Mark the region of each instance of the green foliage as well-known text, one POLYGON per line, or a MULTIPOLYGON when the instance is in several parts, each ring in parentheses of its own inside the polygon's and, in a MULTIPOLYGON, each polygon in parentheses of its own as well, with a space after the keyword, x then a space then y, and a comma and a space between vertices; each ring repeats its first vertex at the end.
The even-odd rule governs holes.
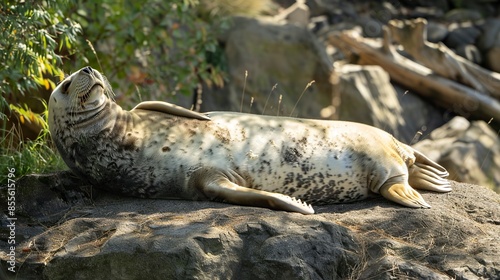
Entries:
POLYGON ((77 34, 80 30, 80 26, 65 17, 59 7, 64 6, 64 1, 46 0, 48 1, 27 0, 23 2, 17 1, 7 1, 2 4, 0 15, 0 88, 1 93, 19 94, 23 95, 42 86, 49 89, 54 87, 54 82, 46 76, 63 76, 61 67, 62 57, 59 53, 63 48, 68 51, 72 50, 72 45, 76 40, 77 34))
POLYGON ((42 124, 42 129, 40 134, 37 139, 24 142, 15 142, 20 140, 18 128, 14 127, 8 131, 4 130, 4 136, 0 141, 0 184, 5 184, 7 179, 8 169, 15 168, 17 178, 30 173, 43 173, 58 170, 67 169, 62 159, 52 145, 50 139, 50 132, 48 126, 48 113, 47 103, 42 100, 43 105, 45 109, 44 113, 40 114, 35 114, 25 106, 24 108, 11 105, 11 109, 17 112, 22 120, 27 121, 35 121, 42 124), (16 148, 12 145, 18 145, 16 148))
POLYGON ((170 1, 156 0, 137 1, 127 0, 90 1, 80 0, 74 2, 70 13, 73 20, 80 22, 84 31, 84 36, 80 37, 82 49, 78 68, 88 64, 95 68, 100 68, 118 94, 127 94, 134 103, 140 99, 138 91, 148 99, 164 99, 167 94, 190 94, 198 83, 222 86, 223 77, 219 67, 221 59, 209 60, 215 56, 220 57, 216 36, 219 25, 205 21, 199 18, 195 7, 198 3, 192 0, 174 0, 170 1))
POLYGON ((219 86, 223 85, 222 56, 216 39, 217 33, 226 21, 211 22, 208 18, 199 18, 198 0, 147 0, 143 1, 123 0, 79 0, 75 1, 57 0, 5 0, 0 5, 0 90, 2 94, 0 101, 2 109, 8 108, 17 114, 21 122, 37 122, 41 128, 41 135, 34 141, 22 142, 22 129, 14 125, 14 129, 7 129, 4 110, 0 111, 0 134, 2 138, 0 144, 0 168, 15 167, 20 176, 27 173, 49 171, 64 166, 61 159, 51 145, 47 123, 47 111, 35 113, 24 103, 18 104, 20 97, 40 98, 43 91, 50 91, 64 77, 64 73, 70 73, 84 66, 89 65, 102 71, 108 78, 119 98, 135 103, 142 98, 162 100, 169 94, 189 94, 200 83, 219 86))
POLYGON ((15 168, 18 176, 33 172, 40 172, 58 169, 64 166, 60 157, 48 143, 50 138, 47 123, 47 110, 41 114, 33 113, 26 104, 20 106, 8 103, 15 102, 22 97, 32 97, 41 88, 48 90, 55 87, 54 75, 57 81, 64 76, 61 66, 63 57, 72 53, 76 42, 76 36, 81 30, 79 25, 65 17, 61 9, 65 7, 65 1, 48 0, 44 1, 31 0, 21 1, 12 1, 8 0, 0 4, 0 91, 2 95, 0 99, 0 122, 2 126, 0 130, 1 139, 0 144, 0 183, 4 183, 7 168, 15 168), (33 141, 22 142, 22 129, 15 124, 7 130, 7 116, 4 112, 13 110, 19 117, 21 123, 28 122, 33 122, 42 128, 38 138, 33 141))

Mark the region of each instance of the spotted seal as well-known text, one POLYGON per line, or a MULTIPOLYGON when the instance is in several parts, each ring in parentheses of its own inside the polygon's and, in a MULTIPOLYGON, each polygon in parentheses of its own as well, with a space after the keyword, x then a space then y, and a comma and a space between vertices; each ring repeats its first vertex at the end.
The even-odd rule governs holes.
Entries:
POLYGON ((382 130, 358 123, 338 121, 327 121, 226 112, 197 113, 165 102, 142 102, 130 111, 123 110, 110 96, 111 88, 103 75, 89 67, 85 67, 62 81, 51 94, 49 102, 49 125, 52 137, 63 159, 73 171, 93 184, 109 191, 131 196, 154 198, 175 198, 195 200, 211 200, 311 214, 315 212, 310 204, 323 204, 349 202, 366 198, 372 193, 379 193, 387 199, 409 207, 430 207, 414 188, 446 193, 451 190, 447 172, 444 168, 382 130))

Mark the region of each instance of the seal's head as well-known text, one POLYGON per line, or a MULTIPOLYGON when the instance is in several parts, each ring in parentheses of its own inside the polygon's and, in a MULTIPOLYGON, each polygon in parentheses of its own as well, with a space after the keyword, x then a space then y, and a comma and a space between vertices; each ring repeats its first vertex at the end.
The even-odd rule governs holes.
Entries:
POLYGON ((64 79, 55 89, 50 96, 49 105, 49 126, 52 134, 54 135, 56 129, 65 129, 88 121, 95 117, 98 113, 102 111, 112 94, 111 88, 105 77, 95 70, 87 66, 64 79))
POLYGON ((82 163, 91 150, 95 150, 98 144, 95 141, 97 135, 108 128, 121 110, 113 101, 111 88, 105 77, 95 70, 90 67, 85 67, 64 79, 55 89, 50 96, 48 109, 49 111, 49 129, 53 140, 59 152, 64 160, 71 169, 78 171, 82 163))

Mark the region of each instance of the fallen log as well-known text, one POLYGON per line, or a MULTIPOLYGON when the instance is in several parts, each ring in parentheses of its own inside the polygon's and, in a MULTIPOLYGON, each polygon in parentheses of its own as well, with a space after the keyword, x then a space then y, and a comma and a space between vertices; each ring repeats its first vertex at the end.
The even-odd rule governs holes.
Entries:
POLYGON ((403 21, 399 20, 391 20, 388 24, 392 39, 403 46, 404 50, 417 62, 429 68, 441 76, 458 82, 464 84, 498 99, 500 98, 500 74, 483 68, 476 64, 456 54, 442 43, 432 43, 427 41, 427 20, 420 18, 416 19, 403 21))
POLYGON ((356 64, 367 65, 378 65, 388 72, 392 80, 406 87, 412 91, 426 98, 437 105, 445 108, 451 113, 455 113, 463 116, 467 118, 471 117, 481 119, 487 121, 493 121, 500 125, 500 103, 497 99, 452 80, 440 76, 430 69, 414 61, 399 54, 391 43, 391 38, 389 29, 384 26, 384 40, 380 40, 363 38, 360 34, 352 30, 330 34, 328 39, 329 43, 338 48, 345 53, 350 53, 357 58, 356 64))

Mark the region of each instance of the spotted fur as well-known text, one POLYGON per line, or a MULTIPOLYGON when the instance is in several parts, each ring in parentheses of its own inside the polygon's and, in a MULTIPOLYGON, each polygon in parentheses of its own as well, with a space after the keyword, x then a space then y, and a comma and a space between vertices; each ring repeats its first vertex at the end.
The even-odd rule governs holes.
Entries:
POLYGON ((408 179, 417 188, 444 192, 450 190, 446 170, 410 147, 399 142, 386 132, 370 126, 350 122, 314 120, 225 112, 196 113, 178 108, 174 110, 162 103, 140 104, 131 111, 122 110, 106 93, 112 91, 99 72, 87 67, 70 76, 53 91, 49 103, 49 123, 52 136, 64 160, 72 170, 95 185, 125 195, 154 198, 179 198, 199 200, 208 199, 313 214, 312 207, 302 201, 315 204, 344 203, 366 198, 372 193, 380 193, 389 199, 411 207, 428 207, 420 195, 409 186, 408 179))

